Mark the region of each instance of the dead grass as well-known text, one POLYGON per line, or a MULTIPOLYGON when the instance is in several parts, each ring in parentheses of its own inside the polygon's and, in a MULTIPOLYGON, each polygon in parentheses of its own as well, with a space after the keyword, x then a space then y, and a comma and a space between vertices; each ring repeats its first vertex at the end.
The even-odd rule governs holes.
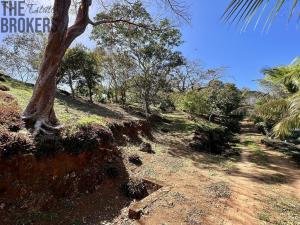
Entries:
POLYGON ((300 202, 294 199, 285 196, 279 195, 271 195, 273 196, 269 196, 266 200, 266 206, 263 210, 258 213, 258 218, 262 221, 277 225, 299 225, 300 223, 300 202))
POLYGON ((229 183, 223 182, 220 182, 209 185, 206 189, 207 191, 207 192, 211 197, 216 198, 230 198, 232 193, 230 188, 229 183))

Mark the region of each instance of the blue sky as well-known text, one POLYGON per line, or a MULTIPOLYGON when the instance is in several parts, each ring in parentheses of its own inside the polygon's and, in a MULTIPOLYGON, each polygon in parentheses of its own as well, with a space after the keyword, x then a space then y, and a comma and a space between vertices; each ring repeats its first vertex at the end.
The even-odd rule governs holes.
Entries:
MULTIPOLYGON (((180 28, 183 34, 184 43, 180 48, 186 57, 192 60, 196 59, 200 60, 204 68, 227 67, 225 80, 229 82, 234 82, 240 87, 248 87, 252 89, 258 89, 255 80, 262 78, 261 69, 267 67, 289 64, 295 57, 300 56, 299 42, 300 38, 300 32, 295 21, 288 22, 287 17, 287 10, 282 12, 275 20, 270 30, 264 33, 261 25, 254 31, 254 25, 250 25, 246 32, 241 32, 240 27, 230 26, 220 22, 220 17, 224 11, 230 0, 220 1, 194 0, 185 1, 191 6, 189 10, 192 20, 190 25, 182 24, 180 28)), ((76 41, 91 47, 95 45, 89 39, 89 33, 92 27, 89 27, 88 31, 76 41)), ((94 7, 92 10, 92 16, 98 10, 94 7)), ((0 34, 0 43, 2 35, 4 34, 0 34)))
MULTIPOLYGON (((274 21, 271 28, 268 32, 263 32, 262 25, 254 31, 254 24, 250 25, 246 32, 241 33, 240 27, 226 25, 220 22, 220 18, 225 9, 228 4, 229 0, 223 1, 193 0, 189 1, 192 20, 191 26, 187 25, 181 26, 185 43, 181 48, 184 54, 189 58, 196 59, 200 59, 205 67, 215 67, 224 66, 229 68, 226 73, 228 81, 234 82, 240 87, 249 87, 256 90, 257 86, 254 81, 262 77, 260 70, 266 67, 289 64, 295 57, 300 55, 299 43, 300 37, 300 32, 295 21, 288 22, 287 11, 283 11, 274 21)), ((257 23, 255 19, 253 23, 257 23)))

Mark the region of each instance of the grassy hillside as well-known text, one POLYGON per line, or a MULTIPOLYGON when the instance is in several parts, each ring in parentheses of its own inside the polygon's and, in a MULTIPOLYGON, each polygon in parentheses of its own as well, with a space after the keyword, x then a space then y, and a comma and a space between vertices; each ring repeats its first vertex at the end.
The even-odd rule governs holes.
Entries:
MULTIPOLYGON (((75 100, 68 96, 58 93, 55 103, 55 111, 60 121, 67 124, 77 122, 81 123, 90 122, 95 122, 103 124, 105 123, 105 117, 121 118, 121 115, 113 112, 108 109, 95 104, 90 104, 84 100, 78 99, 75 100)), ((28 103, 32 94, 33 88, 32 86, 12 79, 6 78, 6 82, 0 82, 0 83, 9 87, 10 89, 9 93, 14 96, 17 100, 22 109, 24 109, 28 103)))
MULTIPOLYGON (((79 98, 73 99, 69 96, 57 92, 55 103, 55 111, 59 120, 64 124, 85 123, 95 122, 100 124, 105 125, 107 121, 114 120, 132 119, 136 119, 136 116, 123 110, 122 108, 116 105, 110 104, 92 104, 85 100, 79 98)), ((176 112, 162 115, 173 123, 168 129, 175 132, 192 133, 198 125, 202 126, 215 127, 216 125, 207 121, 203 119, 191 120, 188 117, 188 115, 182 112, 176 112)), ((32 85, 26 84, 22 82, 6 77, 6 82, 0 82, 0 83, 9 87, 10 89, 9 93, 17 99, 20 106, 24 110, 29 101, 32 94, 33 89, 32 85)))

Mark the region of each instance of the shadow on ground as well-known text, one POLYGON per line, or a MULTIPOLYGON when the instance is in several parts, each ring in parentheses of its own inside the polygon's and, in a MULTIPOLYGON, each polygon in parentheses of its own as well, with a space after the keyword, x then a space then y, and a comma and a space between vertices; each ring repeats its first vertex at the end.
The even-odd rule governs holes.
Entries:
POLYGON ((103 105, 91 103, 88 103, 84 100, 78 99, 73 99, 68 96, 58 93, 56 97, 57 97, 58 100, 63 101, 65 105, 71 108, 78 109, 76 110, 82 111, 104 117, 116 119, 121 119, 123 118, 123 114, 120 112, 116 112, 111 110, 103 105))

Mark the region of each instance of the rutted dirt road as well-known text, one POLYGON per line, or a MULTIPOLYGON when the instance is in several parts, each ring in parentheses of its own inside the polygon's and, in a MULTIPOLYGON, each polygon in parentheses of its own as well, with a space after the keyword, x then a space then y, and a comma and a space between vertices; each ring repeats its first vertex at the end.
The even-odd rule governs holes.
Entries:
MULTIPOLYGON (((172 188, 170 192, 145 209, 143 218, 137 222, 119 219, 119 224, 132 224, 167 225, 189 224, 193 225, 202 224, 219 224, 232 225, 245 224, 249 225, 264 224, 287 224, 296 225, 300 224, 300 168, 287 155, 264 147, 260 142, 263 137, 255 131, 252 124, 248 122, 242 122, 241 142, 234 147, 241 151, 241 155, 229 158, 208 155, 203 153, 193 152, 186 146, 190 137, 174 132, 166 134, 156 134, 157 142, 152 144, 158 154, 154 155, 141 154, 144 164, 139 168, 129 165, 132 174, 136 175, 152 177, 162 181, 172 188)), ((137 151, 134 146, 130 146, 125 150, 130 153, 137 151)))

